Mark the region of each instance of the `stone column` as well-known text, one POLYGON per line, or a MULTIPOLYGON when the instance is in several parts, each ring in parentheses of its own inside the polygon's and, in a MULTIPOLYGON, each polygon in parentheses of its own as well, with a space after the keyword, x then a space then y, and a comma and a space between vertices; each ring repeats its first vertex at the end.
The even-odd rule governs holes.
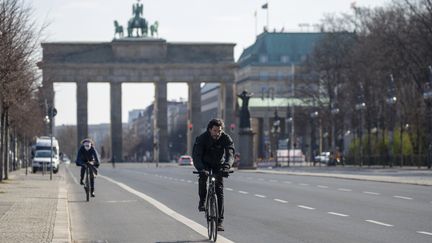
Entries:
MULTIPOLYGON (((188 120, 187 141, 187 153, 192 156, 192 151, 193 145, 197 136, 201 135, 201 89, 199 80, 193 82, 189 82, 188 85, 189 90, 188 95, 189 96, 188 101, 188 120)), ((206 128, 207 123, 204 127, 206 128)))
POLYGON ((87 81, 76 81, 77 89, 76 95, 77 99, 77 144, 79 145, 82 139, 88 137, 88 92, 87 81))
POLYGON ((236 124, 235 110, 235 106, 236 102, 234 92, 234 83, 232 82, 222 82, 220 85, 221 99, 222 97, 221 108, 221 117, 223 120, 225 124, 225 131, 232 137, 234 141, 237 141, 237 134, 236 129, 238 132, 238 128, 236 124), (234 126, 234 130, 231 130, 231 126, 234 126))
POLYGON ((115 83, 111 82, 110 85, 111 101, 110 99, 111 107, 110 111, 111 117, 111 150, 112 158, 110 158, 116 162, 120 162, 123 161, 122 150, 122 141, 123 143, 122 134, 122 83, 115 83))
POLYGON ((154 162, 169 162, 168 153, 168 133, 167 118, 168 120, 167 113, 167 82, 162 80, 162 81, 155 82, 155 88, 154 123, 153 132, 154 130, 154 144, 153 148, 154 156, 154 162))

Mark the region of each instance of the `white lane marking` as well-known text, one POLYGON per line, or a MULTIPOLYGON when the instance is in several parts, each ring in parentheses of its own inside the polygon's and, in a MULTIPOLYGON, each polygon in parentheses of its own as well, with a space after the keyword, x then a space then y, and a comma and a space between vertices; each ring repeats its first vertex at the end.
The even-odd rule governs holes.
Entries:
POLYGON ((75 184, 79 184, 76 178, 75 177, 71 172, 69 168, 66 168, 69 174, 72 178, 75 184))
POLYGON ((315 208, 307 206, 301 205, 297 205, 297 207, 310 210, 315 210, 315 208))
POLYGON ((184 179, 180 179, 180 181, 185 182, 185 180, 184 179))
MULTIPOLYGON (((143 199, 164 213, 178 221, 184 224, 203 236, 208 238, 207 228, 188 218, 180 214, 163 204, 151 197, 130 187, 125 184, 116 181, 108 177, 104 176, 99 176, 117 185, 127 191, 143 199)), ((220 235, 218 235, 218 242, 234 243, 234 242, 220 235)))
POLYGON ((317 187, 322 188, 328 188, 328 186, 321 185, 317 185, 317 187))
POLYGON ((270 180, 268 181, 270 182, 277 182, 277 180, 272 179, 270 180))
POLYGON ((308 186, 309 184, 304 183, 300 183, 299 185, 304 186, 308 186))
POLYGON ((430 232, 421 231, 417 231, 417 233, 428 235, 432 236, 432 233, 430 232))
POLYGON ((272 200, 274 200, 274 201, 282 203, 289 203, 287 201, 280 199, 276 199, 278 198, 272 200))
POLYGON ((395 195, 397 196, 392 196, 395 198, 409 200, 413 200, 413 198, 403 196, 399 196, 395 195))
POLYGON ((328 214, 335 215, 335 216, 348 217, 349 215, 339 213, 333 212, 328 212, 328 214))
POLYGON ((265 198, 267 197, 265 195, 255 194, 256 197, 265 198))
POLYGON ((244 194, 250 194, 248 192, 244 191, 238 191, 239 193, 244 194))
POLYGON ((377 221, 373 220, 364 220, 367 222, 373 223, 375 224, 384 226, 389 227, 393 227, 393 225, 377 221))
POLYGON ((353 191, 350 189, 342 188, 338 188, 339 191, 343 191, 348 192, 353 191))
POLYGON ((232 188, 226 188, 226 190, 230 191, 234 191, 233 190, 232 188))
POLYGON ((191 180, 187 180, 187 183, 192 183, 192 181, 191 180))
POLYGON ((290 181, 284 181, 284 183, 289 184, 293 183, 290 181))
POLYGON ((380 195, 380 193, 365 191, 362 192, 365 194, 376 195, 380 195))
POLYGON ((194 182, 194 184, 198 184, 198 182, 194 182))

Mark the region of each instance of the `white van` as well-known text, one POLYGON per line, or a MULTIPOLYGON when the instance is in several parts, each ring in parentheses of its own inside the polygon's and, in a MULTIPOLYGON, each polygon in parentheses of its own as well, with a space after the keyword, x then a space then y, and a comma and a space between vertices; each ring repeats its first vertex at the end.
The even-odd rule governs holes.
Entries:
POLYGON ((53 168, 53 172, 56 173, 58 172, 60 160, 59 153, 59 147, 58 140, 53 137, 52 145, 52 155, 51 154, 51 138, 46 136, 36 138, 36 142, 33 146, 32 170, 34 174, 37 170, 39 170, 46 168, 48 172, 51 168, 50 163, 52 158, 53 168))

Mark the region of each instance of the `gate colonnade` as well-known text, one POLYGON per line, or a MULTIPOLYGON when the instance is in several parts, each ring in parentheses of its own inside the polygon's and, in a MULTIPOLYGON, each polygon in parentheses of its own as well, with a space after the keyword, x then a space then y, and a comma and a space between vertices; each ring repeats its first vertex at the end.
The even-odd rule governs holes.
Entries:
POLYGON ((122 82, 132 83, 147 82, 154 83, 155 91, 153 128, 154 134, 154 161, 168 161, 167 106, 167 82, 184 82, 188 84, 188 124, 192 124, 192 129, 188 129, 187 142, 188 154, 191 154, 193 139, 200 134, 201 130, 201 82, 219 83, 222 100, 220 115, 227 125, 235 123, 235 93, 234 82, 236 65, 234 61, 233 53, 235 43, 169 43, 162 39, 147 38, 120 39, 109 42, 52 42, 42 43, 43 53, 43 60, 37 64, 43 73, 43 91, 49 104, 53 104, 54 100, 53 84, 57 82, 76 83, 77 91, 77 143, 88 134, 88 94, 87 83, 92 82, 110 82, 111 140, 112 158, 118 161, 122 161, 122 82))

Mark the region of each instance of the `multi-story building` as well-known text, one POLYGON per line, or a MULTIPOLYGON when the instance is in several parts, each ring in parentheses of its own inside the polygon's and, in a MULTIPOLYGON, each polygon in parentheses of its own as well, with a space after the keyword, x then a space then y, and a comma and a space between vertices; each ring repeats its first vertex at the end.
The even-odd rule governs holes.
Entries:
POLYGON ((316 43, 323 37, 325 33, 312 33, 308 32, 296 33, 272 32, 264 32, 257 37, 254 44, 244 50, 238 61, 239 68, 236 74, 236 89, 238 93, 244 90, 254 94, 248 102, 252 120, 251 124, 256 136, 254 136, 255 158, 268 159, 276 156, 276 149, 286 148, 288 146, 302 149, 305 154, 309 152, 310 140, 310 125, 308 117, 301 115, 310 105, 295 91, 304 89, 297 73, 312 51, 316 43), (275 123, 276 119, 280 121, 275 123))

